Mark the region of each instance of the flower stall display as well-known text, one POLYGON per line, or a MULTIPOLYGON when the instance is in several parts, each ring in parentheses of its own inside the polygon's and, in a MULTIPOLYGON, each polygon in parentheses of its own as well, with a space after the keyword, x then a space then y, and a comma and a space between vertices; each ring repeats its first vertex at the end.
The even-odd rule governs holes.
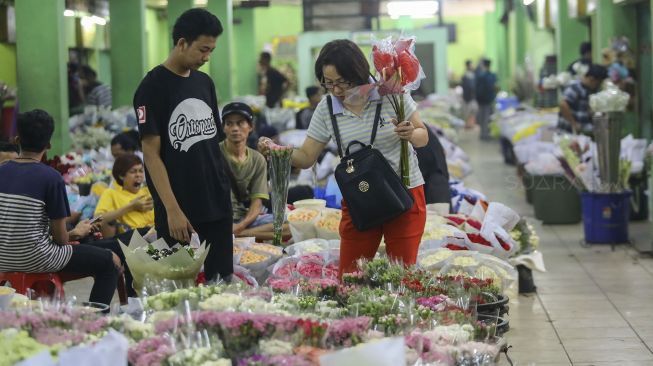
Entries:
POLYGON ((135 230, 128 247, 121 242, 120 243, 121 248, 134 279, 134 287, 139 289, 143 286, 146 276, 155 279, 164 279, 187 280, 194 281, 200 270, 208 253, 205 243, 202 243, 197 249, 178 250, 174 253, 162 238, 150 244, 144 240, 138 232, 135 230), (162 257, 162 253, 170 254, 162 257))

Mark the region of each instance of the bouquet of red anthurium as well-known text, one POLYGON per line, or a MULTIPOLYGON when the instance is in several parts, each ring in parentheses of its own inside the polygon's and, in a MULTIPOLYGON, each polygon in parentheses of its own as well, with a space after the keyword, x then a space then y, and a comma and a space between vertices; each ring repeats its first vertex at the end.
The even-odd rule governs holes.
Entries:
MULTIPOLYGON (((417 89, 424 74, 418 59, 414 53, 415 37, 401 38, 393 42, 391 36, 382 40, 373 42, 372 60, 377 73, 379 92, 380 96, 387 96, 396 114, 398 123, 405 121, 404 94, 408 91, 417 89)), ((407 141, 401 140, 401 175, 402 181, 407 187, 410 183, 409 154, 407 141)))

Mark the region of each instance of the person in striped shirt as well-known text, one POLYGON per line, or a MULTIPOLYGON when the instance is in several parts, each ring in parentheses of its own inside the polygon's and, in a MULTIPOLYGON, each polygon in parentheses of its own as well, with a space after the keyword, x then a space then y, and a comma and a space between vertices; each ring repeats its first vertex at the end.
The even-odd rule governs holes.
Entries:
POLYGON ((109 249, 91 244, 67 245, 72 240, 79 240, 89 235, 94 228, 89 220, 82 221, 70 232, 66 230, 66 220, 70 213, 64 181, 58 172, 45 164, 41 164, 42 157, 50 146, 50 139, 54 131, 54 122, 52 117, 41 109, 18 114, 17 123, 18 136, 17 141, 21 151, 18 157, 0 164, 0 237, 0 272, 64 272, 86 274, 95 278, 89 301, 110 304, 115 291, 118 277, 122 264, 118 256, 109 249))
POLYGON ((81 79, 85 97, 85 104, 100 107, 106 107, 111 108, 112 104, 112 93, 110 85, 103 84, 97 80, 97 74, 95 70, 88 66, 82 66, 81 79))
MULTIPOLYGON (((369 143, 374 122, 375 113, 378 103, 382 105, 380 122, 374 146, 381 152, 395 171, 399 174, 400 166, 400 140, 410 141, 410 181, 409 188, 414 200, 414 206, 402 215, 378 227, 363 231, 359 231, 354 227, 345 201, 343 203, 342 218, 339 229, 341 238, 340 257, 340 274, 356 271, 356 261, 360 258, 373 259, 383 237, 389 256, 408 265, 415 263, 418 249, 424 229, 426 217, 425 200, 423 187, 424 183, 413 148, 425 146, 428 142, 428 134, 418 112, 416 104, 409 94, 404 95, 406 121, 396 121, 396 115, 389 101, 385 100, 373 89, 366 98, 345 98, 359 91, 357 87, 370 83, 369 64, 365 56, 356 44, 348 40, 335 40, 326 44, 322 49, 315 64, 315 75, 330 96, 333 104, 332 113, 336 118, 342 144, 345 148, 353 140, 369 143)), ((311 167, 334 135, 327 98, 323 98, 316 108, 309 125, 306 139, 301 148, 294 150, 292 156, 292 165, 304 169, 311 167)), ((268 153, 269 139, 261 138, 259 142, 259 151, 268 153)))

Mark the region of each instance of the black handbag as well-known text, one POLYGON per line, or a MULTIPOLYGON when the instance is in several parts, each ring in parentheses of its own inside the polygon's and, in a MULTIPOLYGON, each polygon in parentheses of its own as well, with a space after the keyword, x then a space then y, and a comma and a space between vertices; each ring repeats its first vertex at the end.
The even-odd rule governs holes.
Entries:
POLYGON ((377 104, 370 144, 368 145, 356 140, 350 142, 347 146, 344 157, 337 122, 333 112, 331 96, 327 96, 327 101, 339 154, 341 161, 336 168, 335 173, 336 180, 349 210, 352 221, 357 230, 364 231, 379 226, 409 210, 414 204, 412 196, 399 177, 382 154, 378 150, 373 148, 381 113, 382 103, 377 104), (354 152, 350 152, 351 147, 358 144, 362 148, 354 152))

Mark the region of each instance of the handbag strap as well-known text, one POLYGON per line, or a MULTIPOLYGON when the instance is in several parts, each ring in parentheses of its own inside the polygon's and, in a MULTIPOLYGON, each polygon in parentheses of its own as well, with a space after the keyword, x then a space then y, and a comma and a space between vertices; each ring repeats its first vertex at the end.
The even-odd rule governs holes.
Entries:
MULTIPOLYGON (((338 149, 339 156, 342 158, 344 156, 340 136, 339 130, 336 118, 333 112, 333 104, 332 100, 331 95, 327 95, 327 101, 328 107, 334 133, 334 137, 336 141, 338 149)), ((373 145, 375 140, 380 119, 381 112, 382 108, 382 103, 378 103, 376 109, 374 120, 373 128, 370 143, 370 145, 373 145)))

